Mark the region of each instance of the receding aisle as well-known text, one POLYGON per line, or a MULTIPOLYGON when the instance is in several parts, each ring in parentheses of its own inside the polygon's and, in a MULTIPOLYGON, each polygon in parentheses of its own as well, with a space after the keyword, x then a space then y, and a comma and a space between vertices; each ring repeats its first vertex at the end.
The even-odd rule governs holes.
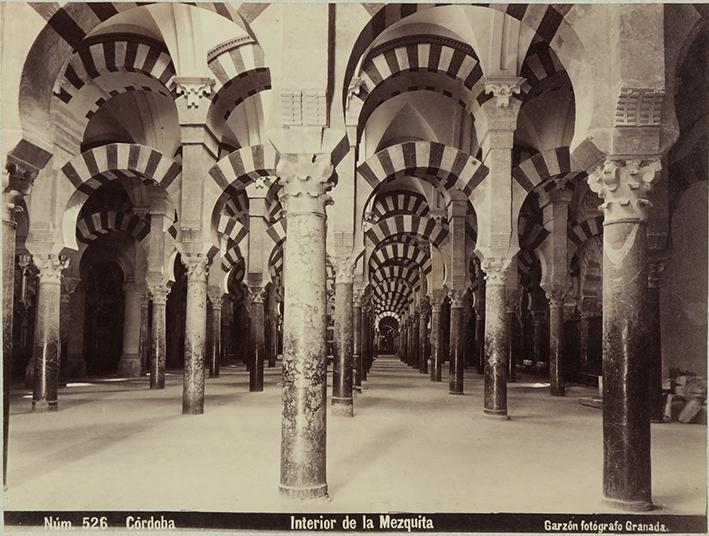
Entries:
MULTIPOLYGON (((204 415, 181 415, 182 374, 168 372, 165 391, 149 391, 147 378, 124 380, 113 378, 83 380, 60 389, 60 412, 33 414, 26 390, 14 390, 11 405, 9 469, 5 510, 141 510, 246 511, 580 512, 614 511, 600 501, 602 450, 601 411, 578 404, 578 398, 592 394, 590 389, 570 385, 566 397, 550 397, 547 385, 524 377, 508 384, 510 421, 490 419, 482 413, 483 378, 473 369, 465 370, 465 395, 448 395, 446 363, 443 382, 437 383, 392 356, 377 357, 361 392, 355 396, 355 418, 327 416, 327 459, 329 499, 310 502, 286 501, 278 495, 281 409, 280 368, 266 368, 264 392, 249 393, 248 374, 243 367, 223 367, 221 377, 207 379, 204 415)), ((705 510, 706 427, 673 423, 652 425, 653 496, 659 513, 703 514, 705 510)))

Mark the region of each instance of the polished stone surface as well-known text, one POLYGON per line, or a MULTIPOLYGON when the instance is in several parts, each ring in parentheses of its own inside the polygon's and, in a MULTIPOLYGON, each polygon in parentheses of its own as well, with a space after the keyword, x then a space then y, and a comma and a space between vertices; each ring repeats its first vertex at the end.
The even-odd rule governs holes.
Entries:
POLYGON ((563 309, 563 293, 556 292, 547 292, 547 296, 549 300, 549 323, 550 331, 549 348, 549 362, 550 394, 553 396, 565 396, 564 361, 564 332, 563 309))
POLYGON ((353 285, 351 281, 345 282, 336 282, 335 302, 335 318, 334 322, 335 334, 335 356, 333 374, 332 414, 339 416, 353 416, 353 381, 352 366, 353 338, 352 334, 353 328, 353 285))
POLYGON ((483 268, 486 272, 485 319, 485 361, 484 380, 485 388, 484 413, 491 416, 506 417, 508 412, 507 401, 507 361, 509 352, 508 347, 509 341, 507 332, 504 277, 505 263, 494 261, 488 266, 483 261, 483 268))
POLYGON ((463 394, 464 390, 464 370, 465 368, 463 346, 463 311, 462 296, 456 298, 456 302, 451 304, 450 313, 450 336, 449 359, 449 392, 452 394, 463 394))
POLYGON ((149 290, 152 301, 152 315, 150 345, 150 389, 163 389, 165 385, 166 347, 166 304, 168 289, 164 284, 150 285, 149 290))
POLYGON ((263 390, 264 365, 266 355, 265 334, 265 307, 266 292, 265 288, 255 287, 249 289, 249 307, 250 329, 249 335, 250 339, 249 343, 250 359, 249 371, 250 375, 250 390, 254 392, 259 392, 263 390))
POLYGON ((441 308, 440 303, 432 303, 431 322, 431 331, 430 335, 431 339, 431 361, 430 380, 433 382, 441 382, 441 372, 440 341, 441 337, 440 314, 441 308))
MULTIPOLYGON (((280 499, 278 492, 281 406, 280 367, 266 370, 264 393, 249 394, 246 368, 223 366, 221 376, 210 381, 206 396, 207 412, 196 420, 180 416, 182 370, 168 370, 166 390, 148 391, 146 378, 104 381, 92 377, 60 389, 61 410, 51 414, 31 414, 29 392, 19 386, 13 391, 10 448, 9 487, 4 496, 5 510, 160 510, 269 512, 280 511, 540 512, 618 513, 601 501, 602 473, 602 411, 577 404, 577 398, 594 394, 596 390, 569 384, 566 398, 550 398, 547 384, 521 374, 509 388, 510 405, 514 407, 514 419, 503 423, 482 416, 483 380, 474 370, 466 370, 466 395, 454 397, 396 359, 378 356, 365 392, 357 397, 356 419, 329 419, 327 468, 332 501, 308 503, 280 499)), ((652 426, 654 498, 659 508, 648 514, 704 514, 706 510, 706 427, 673 423, 652 426)))
POLYGON ((204 369, 205 353, 207 298, 207 284, 208 262, 206 255, 183 255, 183 261, 187 269, 187 286, 185 328, 184 360, 183 403, 183 414, 202 414, 204 409, 205 373, 204 369))
MULTIPOLYGON (((3 211, 2 232, 2 273, 3 318, 3 343, 2 347, 3 357, 3 483, 6 484, 9 420, 9 401, 12 358, 12 337, 7 335, 13 333, 14 286, 6 283, 15 280, 15 247, 16 225, 14 219, 14 203, 3 211), (8 214, 6 209, 10 209, 8 214)), ((3 198, 3 204, 8 202, 3 198)))

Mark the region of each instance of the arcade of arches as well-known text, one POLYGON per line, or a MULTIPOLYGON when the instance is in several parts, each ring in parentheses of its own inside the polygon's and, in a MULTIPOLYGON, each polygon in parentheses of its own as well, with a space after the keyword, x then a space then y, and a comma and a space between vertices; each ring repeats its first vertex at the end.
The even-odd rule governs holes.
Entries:
POLYGON ((707 108, 709 101, 709 10, 706 5, 338 4, 32 3, 0 3, 3 30, 3 241, 4 467, 13 467, 10 403, 30 405, 30 400, 10 396, 15 390, 32 389, 30 419, 45 410, 61 410, 66 382, 95 377, 146 378, 139 389, 164 390, 167 369, 182 374, 182 414, 210 413, 210 383, 236 363, 257 398, 271 369, 282 367, 280 494, 307 499, 326 495, 326 414, 357 420, 357 403, 376 391, 363 389, 392 354, 421 375, 416 379, 445 398, 466 393, 470 378, 484 386, 478 411, 498 430, 515 422, 515 405, 506 396, 515 379, 531 377, 550 386, 533 394, 561 405, 572 385, 602 386, 603 474, 599 497, 627 511, 651 509, 651 423, 663 421, 663 383, 680 373, 707 377, 707 108))

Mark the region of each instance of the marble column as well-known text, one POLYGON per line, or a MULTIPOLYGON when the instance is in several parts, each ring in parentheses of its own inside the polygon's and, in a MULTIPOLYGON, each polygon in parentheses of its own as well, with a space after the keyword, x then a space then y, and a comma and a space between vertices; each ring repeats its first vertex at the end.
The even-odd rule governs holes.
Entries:
POLYGON ((650 262, 648 270, 648 354, 650 380, 649 384, 650 394, 650 409, 651 423, 663 423, 663 404, 662 381, 663 377, 661 339, 661 320, 660 285, 665 266, 665 260, 650 262))
POLYGON ((372 356, 372 336, 371 313, 371 304, 368 304, 363 307, 364 317, 362 324, 363 329, 362 350, 363 350, 362 355, 363 366, 362 373, 362 380, 366 382, 371 364, 372 356))
POLYGON ((59 330, 60 334, 60 358, 58 364, 58 377, 59 385, 63 387, 66 386, 67 380, 70 377, 68 363, 70 332, 71 334, 73 322, 77 320, 72 318, 72 299, 75 291, 79 283, 79 279, 63 276, 61 283, 60 308, 60 326, 59 330))
POLYGON ((68 261, 54 254, 34 254, 34 260, 39 270, 39 286, 37 302, 37 316, 35 332, 34 363, 34 383, 32 405, 33 411, 58 410, 57 394, 60 353, 60 302, 62 270, 68 266, 68 261))
POLYGON ((209 377, 219 377, 220 373, 221 351, 221 312, 224 294, 222 290, 218 288, 209 288, 208 292, 210 319, 209 328, 209 347, 207 352, 209 364, 209 377))
POLYGON ((588 374, 590 365, 589 346, 589 328, 590 312, 583 308, 582 307, 578 324, 579 350, 579 366, 581 374, 588 374))
POLYGON ((187 270, 187 284, 185 329, 183 391, 182 414, 202 414, 204 410, 204 395, 205 383, 204 372, 207 306, 207 290, 208 256, 199 254, 182 254, 182 260, 187 270))
POLYGON ((484 310, 482 304, 480 307, 480 311, 476 313, 475 320, 475 328, 476 332, 475 337, 476 343, 477 365, 477 372, 484 375, 485 363, 484 337, 485 325, 484 310))
POLYGON ((124 306, 123 347, 121 356, 118 365, 118 375, 125 377, 139 377, 141 372, 140 339, 141 303, 142 299, 140 291, 134 282, 126 282, 124 285, 124 306))
POLYGON ((431 307, 428 298, 424 298, 420 307, 419 326, 419 372, 423 374, 428 374, 428 361, 430 354, 428 327, 430 316, 430 311, 431 307))
POLYGON ((512 382, 516 381, 516 367, 515 344, 514 344, 516 316, 514 311, 507 307, 505 315, 506 317, 506 328, 509 340, 508 351, 508 363, 509 367, 508 376, 508 381, 512 382))
POLYGON ((68 331, 67 358, 66 373, 68 378, 79 378, 86 375, 86 362, 84 356, 85 307, 86 303, 85 285, 81 282, 74 291, 70 304, 71 312, 71 323, 73 328, 68 331))
POLYGON ((510 258, 486 258, 480 263, 485 275, 485 342, 484 401, 484 415, 507 419, 507 364, 509 339, 506 327, 506 302, 505 289, 506 273, 509 267, 510 258))
POLYGON ((270 335, 270 344, 268 354, 268 367, 273 369, 276 365, 278 350, 278 323, 277 312, 274 311, 269 321, 270 335))
POLYGON ((278 197, 285 210, 288 229, 288 239, 285 243, 283 354, 282 421, 280 475, 279 492, 284 496, 303 499, 327 496, 326 467, 326 421, 327 409, 326 352, 326 267, 325 262, 326 214, 325 207, 330 201, 327 191, 333 186, 329 181, 334 169, 327 155, 304 155, 282 154, 276 170, 282 184, 278 197))
POLYGON ((463 346, 463 319, 464 289, 450 289, 448 293, 450 300, 450 329, 449 362, 449 393, 459 395, 464 394, 464 367, 465 369, 463 346))
POLYGON ((353 417, 353 376, 352 372, 353 336, 353 283, 356 260, 348 257, 338 261, 336 271, 335 310, 334 328, 335 338, 335 357, 333 373, 332 415, 353 417))
POLYGON ((353 353, 354 375, 353 379, 355 388, 361 391, 362 381, 362 368, 363 366, 361 350, 362 310, 362 297, 359 292, 354 296, 353 307, 353 353))
POLYGON ((140 332, 139 351, 141 366, 141 374, 145 374, 149 369, 150 355, 149 310, 150 296, 145 287, 140 288, 140 302, 141 306, 140 311, 140 332))
POLYGON ((551 396, 565 396, 565 382, 563 369, 564 351, 564 329, 563 306, 565 291, 554 289, 546 292, 546 296, 549 302, 549 362, 550 392, 551 396))
POLYGON ((150 389, 165 389, 166 350, 166 307, 167 297, 169 290, 165 281, 148 281, 148 289, 152 302, 152 315, 150 345, 150 389))
POLYGON ((251 392, 263 392, 264 384, 265 335, 265 315, 264 306, 266 298, 266 289, 261 287, 248 287, 249 297, 250 332, 249 381, 249 387, 251 392))
POLYGON ((412 333, 412 348, 411 365, 415 368, 419 369, 419 358, 421 351, 420 345, 419 330, 419 324, 420 314, 418 310, 416 310, 412 318, 412 323, 411 327, 412 333))
POLYGON ((441 352, 441 328, 440 321, 442 296, 434 291, 434 296, 431 302, 431 331, 430 335, 431 341, 431 352, 432 360, 430 374, 431 381, 436 382, 441 382, 441 372, 442 368, 440 350, 441 352))
POLYGON ((590 188, 604 200, 601 208, 604 214, 603 253, 603 412, 604 458, 603 487, 605 500, 617 507, 638 511, 652 509, 651 486, 651 452, 648 347, 648 299, 647 224, 651 185, 660 169, 660 161, 652 156, 643 160, 608 157, 604 163, 589 173, 588 181, 590 188))

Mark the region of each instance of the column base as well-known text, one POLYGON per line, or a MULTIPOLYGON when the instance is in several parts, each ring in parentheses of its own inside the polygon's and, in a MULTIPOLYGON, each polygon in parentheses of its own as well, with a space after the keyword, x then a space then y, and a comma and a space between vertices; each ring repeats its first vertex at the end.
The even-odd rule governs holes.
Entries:
POLYGON ((510 420, 506 410, 494 410, 484 409, 483 412, 484 416, 491 418, 502 420, 510 420))
POLYGON ((309 500, 322 499, 329 500, 327 489, 327 484, 323 484, 318 486, 302 488, 282 485, 279 485, 279 494, 283 497, 302 500, 309 500))
POLYGON ((204 413, 204 408, 202 407, 192 407, 184 406, 183 404, 182 414, 185 415, 200 415, 204 413))
POLYGON ((249 389, 250 392, 263 392, 264 389, 262 385, 257 385, 255 386, 250 386, 249 389))
POLYGON ((450 390, 449 388, 449 394, 454 395, 464 395, 464 392, 462 391, 450 390))
POLYGON ((122 377, 140 377, 141 366, 140 359, 138 355, 125 354, 121 356, 118 366, 117 374, 122 377))
POLYGON ((58 402, 56 401, 50 402, 45 400, 41 400, 37 401, 33 400, 32 403, 32 412, 39 412, 58 411, 58 402))
POLYGON ((335 416, 353 417, 353 398, 337 397, 332 397, 332 415, 335 416))
POLYGON ((634 511, 636 512, 653 510, 655 507, 651 500, 632 500, 628 501, 619 499, 613 499, 603 496, 603 502, 614 508, 630 511, 634 511))

